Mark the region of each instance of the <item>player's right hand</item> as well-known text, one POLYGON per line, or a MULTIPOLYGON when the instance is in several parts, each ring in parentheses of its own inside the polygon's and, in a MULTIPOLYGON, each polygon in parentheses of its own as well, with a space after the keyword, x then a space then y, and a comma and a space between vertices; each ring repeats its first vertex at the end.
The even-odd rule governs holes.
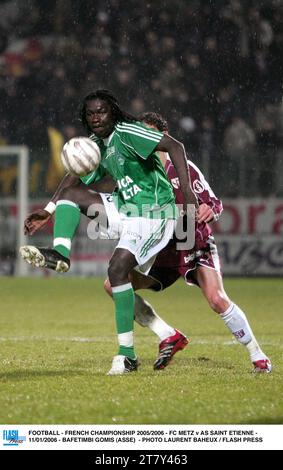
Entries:
POLYGON ((50 213, 43 209, 39 209, 28 215, 24 222, 24 231, 25 235, 32 235, 44 226, 49 221, 51 217, 50 213))
POLYGON ((212 222, 214 219, 214 213, 211 207, 205 203, 201 203, 199 207, 197 213, 197 221, 200 223, 204 222, 207 223, 212 222))

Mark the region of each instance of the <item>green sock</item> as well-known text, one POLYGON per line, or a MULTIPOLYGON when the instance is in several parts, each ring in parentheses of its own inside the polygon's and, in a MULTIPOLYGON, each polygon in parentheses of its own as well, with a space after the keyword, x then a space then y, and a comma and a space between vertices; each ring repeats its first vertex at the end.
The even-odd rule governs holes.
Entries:
POLYGON ((135 359, 135 355, 133 343, 134 310, 135 302, 134 292, 131 283, 128 283, 123 285, 112 288, 113 299, 115 304, 116 325, 118 334, 119 349, 118 354, 126 356, 132 359, 135 359))
POLYGON ((69 258, 71 249, 71 243, 76 231, 80 221, 80 210, 78 206, 74 203, 70 201, 58 201, 56 207, 55 215, 54 236, 53 246, 55 250, 65 257, 69 258))

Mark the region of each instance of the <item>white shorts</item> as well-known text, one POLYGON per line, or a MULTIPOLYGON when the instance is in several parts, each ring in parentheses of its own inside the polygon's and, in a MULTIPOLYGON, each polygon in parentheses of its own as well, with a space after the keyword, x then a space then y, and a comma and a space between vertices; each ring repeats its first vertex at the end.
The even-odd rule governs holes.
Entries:
POLYGON ((122 230, 119 243, 116 248, 123 248, 128 250, 135 256, 138 266, 136 269, 147 275, 155 260, 156 256, 168 243, 173 236, 176 222, 175 219, 151 219, 139 217, 127 217, 121 214, 122 230))
POLYGON ((112 194, 104 193, 99 193, 102 199, 107 217, 107 226, 105 227, 106 224, 100 224, 99 228, 100 230, 100 234, 101 238, 114 239, 119 239, 122 231, 122 224, 120 215, 114 203, 112 194))
POLYGON ((135 257, 139 266, 134 268, 146 275, 149 272, 155 260, 157 254, 166 246, 173 235, 176 223, 175 219, 152 219, 140 217, 127 217, 123 214, 119 213, 113 201, 112 194, 100 193, 108 220, 108 225, 107 229, 100 226, 100 234, 103 238, 114 239, 120 239, 116 247, 126 249, 132 253, 135 257))

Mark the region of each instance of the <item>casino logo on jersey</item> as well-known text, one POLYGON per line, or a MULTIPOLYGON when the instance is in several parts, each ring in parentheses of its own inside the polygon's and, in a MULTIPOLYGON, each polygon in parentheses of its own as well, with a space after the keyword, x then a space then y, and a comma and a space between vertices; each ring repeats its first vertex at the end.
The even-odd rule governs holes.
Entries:
POLYGON ((205 188, 204 187, 203 183, 199 180, 194 180, 193 183, 193 191, 198 194, 203 192, 205 188))

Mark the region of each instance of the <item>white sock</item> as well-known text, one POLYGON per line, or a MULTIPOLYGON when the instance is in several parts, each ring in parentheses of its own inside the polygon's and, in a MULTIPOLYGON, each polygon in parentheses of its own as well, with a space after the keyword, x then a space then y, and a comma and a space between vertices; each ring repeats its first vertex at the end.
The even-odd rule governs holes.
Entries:
POLYGON ((166 337, 174 335, 176 332, 174 328, 167 324, 164 320, 159 317, 151 305, 141 297, 137 294, 135 294, 135 320, 142 326, 147 327, 157 335, 162 342, 166 337))
POLYGON ((264 359, 267 359, 267 357, 263 352, 260 347, 255 338, 253 337, 251 341, 246 346, 249 352, 251 361, 253 362, 264 359))
POLYGON ((245 314, 237 305, 232 303, 225 312, 221 314, 222 319, 239 343, 240 343, 247 347, 252 362, 262 359, 266 358, 265 354, 263 353, 254 336, 245 314))
POLYGON ((129 331, 124 333, 118 334, 118 342, 119 346, 130 347, 132 347, 134 342, 133 333, 133 331, 129 331))
POLYGON ((154 317, 148 325, 149 329, 155 333, 160 339, 162 341, 168 337, 176 334, 176 333, 175 329, 170 326, 158 316, 154 310, 153 311, 155 315, 154 317))

